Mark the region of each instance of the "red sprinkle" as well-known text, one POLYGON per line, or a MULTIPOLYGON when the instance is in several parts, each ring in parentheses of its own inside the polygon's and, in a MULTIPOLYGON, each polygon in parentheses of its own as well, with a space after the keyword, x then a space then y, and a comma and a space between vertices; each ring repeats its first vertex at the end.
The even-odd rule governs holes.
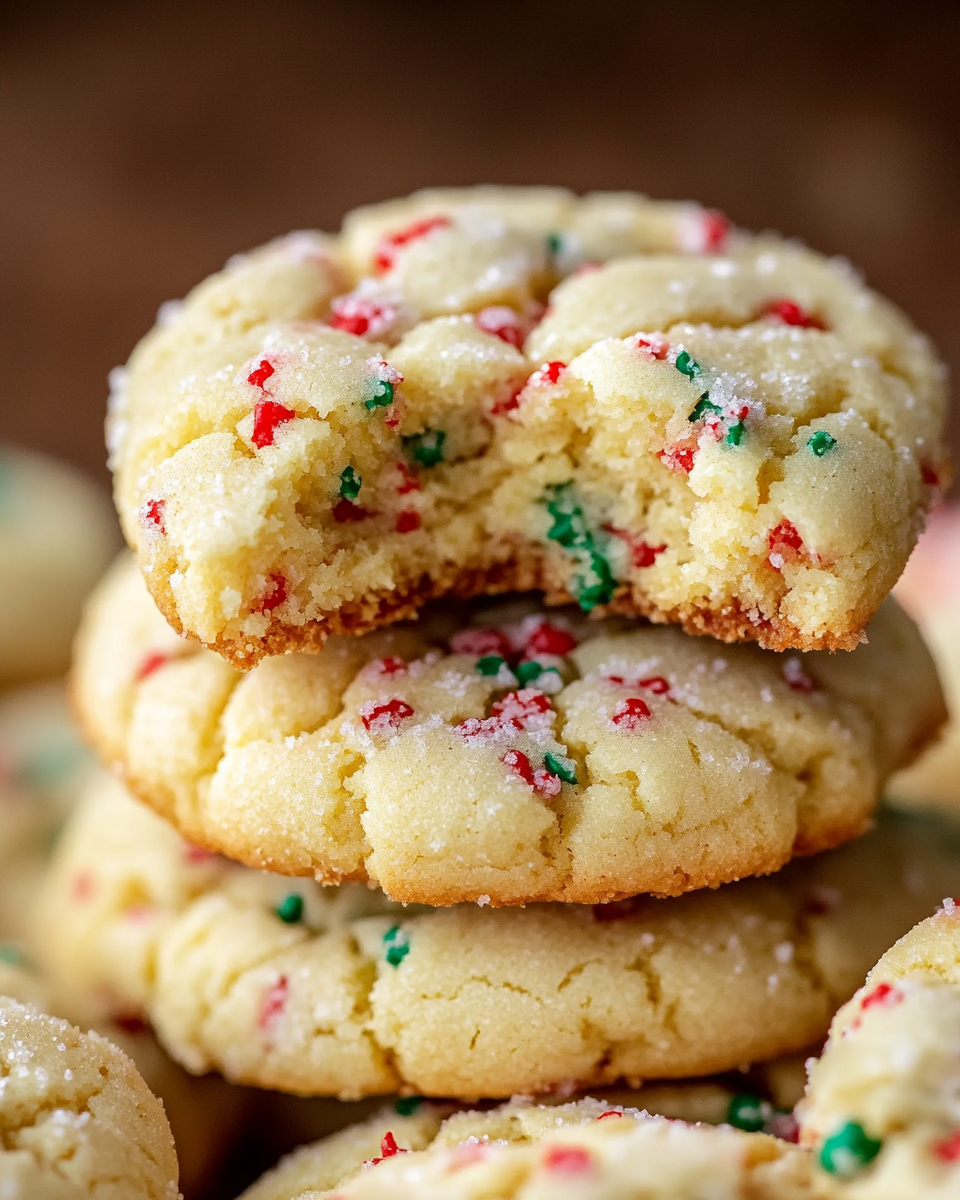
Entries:
POLYGON ((524 345, 524 328, 520 316, 506 306, 491 306, 483 309, 475 315, 476 324, 483 331, 519 349, 524 345))
POLYGON ((937 1158, 944 1162, 954 1162, 960 1160, 960 1130, 933 1145, 933 1152, 937 1158))
POLYGON ((396 462, 396 466, 401 476, 401 482, 396 488, 397 494, 404 495, 412 491, 417 491, 421 490, 421 484, 418 478, 409 468, 404 462, 396 462))
POLYGON ((256 368, 251 371, 247 377, 247 382, 252 385, 262 390, 265 382, 268 379, 275 373, 275 367, 266 359, 262 359, 256 368))
POLYGON ((527 688, 509 693, 492 705, 492 715, 511 721, 518 721, 522 727, 526 727, 526 723, 537 716, 551 711, 551 703, 547 696, 534 689, 527 688))
POLYGON ((761 315, 774 317, 791 326, 823 330, 827 327, 820 318, 812 314, 794 302, 787 299, 781 299, 769 302, 764 308, 761 315))
POLYGON ((397 515, 396 524, 396 532, 403 534, 409 533, 418 530, 421 526, 421 517, 420 513, 414 510, 404 510, 397 515))
POLYGON ((861 1012, 876 1006, 891 1006, 900 1002, 903 998, 903 993, 893 985, 883 981, 862 998, 860 1004, 861 1012))
POLYGON ((785 660, 782 670, 783 676, 790 690, 803 694, 811 693, 816 689, 813 680, 807 675, 799 658, 791 657, 785 660))
POLYGON ((636 336, 632 344, 649 358, 661 360, 665 359, 669 351, 669 342, 661 334, 641 335, 636 336))
POLYGON ((296 412, 273 400, 262 400, 257 403, 254 413, 254 425, 251 439, 255 446, 259 449, 273 444, 276 430, 279 426, 296 418, 296 412))
POLYGON ((536 627, 527 640, 525 648, 528 652, 533 651, 539 653, 560 656, 567 656, 577 645, 577 640, 569 631, 545 621, 536 627))
POLYGON ((134 678, 136 681, 140 681, 148 677, 170 661, 172 656, 166 652, 154 651, 145 655, 136 672, 134 678))
POLYGON ((79 902, 84 902, 90 900, 94 894, 95 890, 95 882, 94 877, 90 871, 80 871, 73 879, 71 887, 71 893, 73 898, 79 902))
POLYGON ((597 1117, 597 1121, 603 1120, 605 1119, 623 1117, 624 1114, 620 1111, 616 1110, 606 1110, 597 1117))
POLYGON ((527 755, 520 751, 511 748, 502 756, 501 761, 530 786, 534 786, 534 773, 527 755))
POLYGON ((165 501, 161 499, 149 499, 141 508, 139 513, 141 522, 146 525, 153 525, 159 530, 160 534, 165 536, 167 532, 165 524, 165 501))
POLYGON ((614 725, 628 732, 635 732, 641 729, 644 722, 651 718, 651 713, 649 707, 642 699, 633 697, 621 700, 616 704, 611 718, 614 725))
POLYGON ((386 702, 368 702, 360 708, 360 716, 366 730, 376 733, 383 734, 397 730, 403 720, 414 715, 414 709, 404 701, 398 698, 394 698, 386 702))
POLYGON ((449 227, 452 223, 448 216, 435 216, 416 221, 398 232, 383 235, 378 241, 373 260, 375 268, 381 273, 389 271, 395 264, 397 252, 411 243, 428 235, 437 229, 449 227))
POLYGON ((554 1173, 572 1175, 588 1173, 592 1170, 592 1158, 587 1150, 573 1146, 559 1146, 551 1146, 543 1156, 543 1166, 549 1171, 554 1173))
POLYGON ((286 1005, 289 991, 289 981, 287 975, 282 975, 266 992, 262 1001, 258 1021, 259 1027, 263 1030, 269 1029, 281 1015, 286 1005))
POLYGON ((400 673, 406 672, 408 665, 407 661, 403 658, 399 656, 389 656, 376 661, 376 669, 379 674, 388 676, 400 673))
POLYGON ((924 462, 921 466, 921 475, 923 483, 932 487, 940 487, 940 479, 939 474, 931 464, 924 462))
POLYGON ((268 589, 258 603, 255 612, 270 612, 283 604, 287 597, 287 583, 285 577, 278 573, 273 573, 268 578, 268 589))
POLYGON ((381 1141, 381 1156, 368 1161, 371 1166, 377 1165, 386 1159, 405 1153, 410 1151, 399 1147, 392 1132, 388 1131, 384 1135, 381 1141))
POLYGON ((464 629, 458 631, 449 639, 451 653, 481 657, 493 655, 497 655, 506 659, 514 653, 513 648, 508 638, 496 629, 464 629))
POLYGON ((491 414, 495 416, 504 415, 514 411, 520 406, 520 397, 524 389, 523 385, 497 401, 493 404, 490 410, 491 414))
POLYGON ((804 553, 804 546, 801 536, 793 524, 787 520, 783 520, 768 534, 769 558, 770 563, 777 571, 781 570, 783 565, 798 561, 804 553), (774 559, 779 558, 779 563, 774 559))
POLYGON ((535 772, 533 780, 533 785, 537 794, 544 798, 552 798, 560 794, 562 787, 562 780, 557 776, 553 775, 544 768, 535 772))
POLYGON ((527 386, 553 385, 557 383, 561 374, 566 368, 566 364, 559 361, 550 361, 542 364, 537 370, 532 373, 527 382, 527 386))
POLYGON ((724 246, 731 227, 731 222, 722 212, 715 210, 705 210, 702 217, 703 252, 707 253, 721 250, 724 246))
POLYGON ((666 544, 654 546, 642 540, 637 541, 634 534, 608 523, 602 526, 603 531, 624 541, 629 546, 632 565, 637 568, 646 568, 653 565, 657 556, 668 548, 666 544))
POLYGON ((667 679, 661 676, 657 676, 638 681, 637 686, 647 689, 658 695, 667 694, 670 689, 670 685, 667 679))
POLYGON ((676 473, 684 473, 689 474, 693 469, 696 451, 695 447, 677 445, 657 452, 657 456, 668 469, 676 473))
POLYGON ((489 718, 468 718, 458 724, 454 729, 465 739, 495 737, 507 730, 522 732, 524 728, 518 719, 493 716, 489 718))
POLYGON ((376 515, 375 513, 349 500, 342 498, 332 507, 332 515, 337 523, 353 523, 363 521, 376 515))
POLYGON ((199 846, 192 844, 187 844, 184 849, 184 858, 186 862, 193 864, 200 864, 213 861, 219 856, 199 846))
POLYGON ((365 299, 355 296, 347 296, 333 302, 331 315, 327 322, 332 328, 363 337, 372 331, 375 335, 393 323, 396 313, 392 306, 379 304, 369 299, 365 299))

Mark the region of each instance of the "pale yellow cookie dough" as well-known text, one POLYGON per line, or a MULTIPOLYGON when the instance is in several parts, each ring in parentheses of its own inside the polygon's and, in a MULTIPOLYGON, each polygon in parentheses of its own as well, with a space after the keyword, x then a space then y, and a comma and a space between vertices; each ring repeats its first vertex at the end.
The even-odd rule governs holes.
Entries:
POLYGON ((84 1034, 67 1023, 10 1000, 0 998, 0 1195, 35 1200, 177 1200, 178 1164, 171 1133, 161 1104, 150 1092, 129 1058, 97 1034, 84 1034))
POLYGON ((0 445, 0 686, 62 673, 68 666, 71 641, 80 615, 82 602, 114 553, 120 537, 107 497, 91 482, 70 466, 22 449, 0 445))
POLYGON ((330 882, 370 880, 400 902, 517 904, 537 900, 600 902, 645 892, 670 895, 778 869, 793 856, 834 846, 864 830, 887 774, 911 760, 944 718, 935 670, 915 628, 891 600, 870 625, 870 642, 850 655, 780 655, 751 646, 728 647, 669 628, 586 621, 575 611, 556 612, 531 603, 425 616, 419 624, 329 641, 319 653, 272 657, 244 675, 207 650, 178 638, 156 610, 132 561, 115 566, 89 606, 77 651, 73 692, 93 742, 136 792, 193 841, 253 866, 330 882))
POLYGON ((627 195, 576 196, 539 188, 427 193, 349 215, 339 237, 298 233, 233 262, 164 314, 116 377, 108 430, 118 510, 155 599, 169 622, 246 668, 266 654, 319 646, 330 633, 351 633, 410 616, 431 596, 540 588, 553 600, 574 598, 586 610, 621 609, 729 640, 753 639, 772 649, 851 649, 904 566, 932 499, 947 482, 943 369, 927 342, 894 307, 865 288, 847 267, 788 243, 732 235, 713 214, 627 195))
POLYGON ((842 849, 793 864, 775 876, 667 900, 642 899, 613 906, 533 905, 496 911, 474 906, 420 912, 388 904, 381 894, 355 884, 333 889, 253 871, 199 853, 109 779, 88 793, 62 840, 38 908, 37 951, 55 979, 78 996, 108 993, 129 1010, 145 1012, 172 1055, 193 1071, 219 1070, 230 1079, 293 1092, 348 1097, 402 1090, 435 1096, 493 1097, 711 1074, 800 1049, 821 1038, 836 1007, 854 991, 884 948, 960 882, 960 859, 945 841, 950 829, 933 820, 884 816, 879 829, 842 849))
POLYGON ((293 1155, 245 1192, 240 1200, 329 1200, 349 1198, 439 1200, 541 1200, 569 1197, 581 1200, 800 1200, 814 1195, 809 1153, 771 1137, 672 1121, 589 1099, 557 1108, 517 1102, 488 1112, 459 1113, 441 1122, 442 1112, 425 1105, 420 1113, 404 1118, 385 1113, 293 1155))

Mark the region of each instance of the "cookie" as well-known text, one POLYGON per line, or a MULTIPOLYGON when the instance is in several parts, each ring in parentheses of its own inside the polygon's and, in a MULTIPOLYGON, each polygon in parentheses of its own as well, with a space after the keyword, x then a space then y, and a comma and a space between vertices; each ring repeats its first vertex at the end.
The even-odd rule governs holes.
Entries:
POLYGON ((27 451, 0 445, 0 686, 63 673, 68 667, 71 643, 85 596, 105 568, 116 548, 120 536, 107 498, 81 474, 66 465, 27 451))
POLYGON ((460 1113, 443 1120, 443 1111, 427 1104, 409 1118, 385 1112, 292 1156, 246 1191, 240 1200, 304 1200, 414 1197, 418 1200, 514 1200, 565 1196, 596 1200, 796 1200, 813 1196, 810 1156, 799 1148, 771 1137, 668 1120, 589 1099, 557 1108, 516 1102, 491 1111, 460 1113))
POLYGON ((175 1149, 163 1108, 123 1053, 97 1034, 84 1034, 67 1023, 10 1000, 0 1000, 0 1194, 13 1197, 42 1197, 47 1200, 177 1200, 178 1165, 175 1149))
POLYGON ((928 749, 914 766, 898 774, 891 783, 891 790, 898 798, 917 803, 935 803, 954 810, 960 809, 960 618, 956 599, 960 593, 960 505, 945 505, 932 512, 928 527, 921 538, 896 589, 896 595, 918 623, 935 659, 946 694, 952 720, 937 743, 928 749))
POLYGON ((645 899, 607 906, 539 905, 498 910, 473 906, 436 910, 403 909, 362 885, 328 889, 250 870, 199 851, 107 778, 88 793, 62 840, 38 906, 37 951, 55 979, 78 996, 110 993, 129 1010, 146 1013, 171 1054, 195 1072, 216 1069, 235 1081, 299 1093, 351 1097, 402 1090, 433 1096, 495 1097, 716 1073, 804 1048, 822 1037, 837 1006, 852 994, 883 949, 960 882, 960 860, 937 819, 884 815, 878 830, 841 849, 793 864, 775 876, 666 900, 645 899))
POLYGON ((926 341, 897 310, 863 286, 847 267, 782 241, 727 236, 688 238, 692 209, 625 196, 587 197, 519 190, 429 194, 349 216, 339 238, 298 234, 233 262, 164 315, 115 379, 109 435, 119 513, 157 603, 171 624, 246 668, 265 655, 318 646, 328 637, 410 617, 431 597, 536 589, 594 612, 615 609, 729 640, 755 640, 772 649, 851 649, 904 566, 934 495, 947 483, 943 369, 926 341))
POLYGON ((176 637, 153 605, 133 563, 117 565, 91 603, 78 644, 74 681, 76 702, 93 741, 137 793, 194 842, 255 867, 332 882, 370 880, 400 902, 517 904, 537 900, 601 902, 643 892, 673 894, 777 869, 792 856, 835 845, 863 831, 886 775, 912 757, 943 719, 942 700, 931 660, 910 621, 890 601, 872 622, 870 642, 850 655, 779 656, 752 646, 727 647, 668 628, 587 621, 575 611, 549 614, 532 602, 473 611, 455 620, 448 611, 425 616, 417 625, 329 641, 319 653, 278 656, 241 675, 212 653, 176 637), (899 680, 897 704, 889 703, 891 677, 899 680))
POLYGON ((804 1143, 814 1148, 821 1172, 848 1184, 841 1194, 856 1200, 878 1200, 889 1197, 948 1197, 960 1193, 960 1109, 956 1100, 960 1087, 960 914, 954 901, 949 899, 937 914, 923 922, 882 957, 863 988, 836 1014, 823 1056, 811 1065, 809 1088, 797 1111, 804 1143))

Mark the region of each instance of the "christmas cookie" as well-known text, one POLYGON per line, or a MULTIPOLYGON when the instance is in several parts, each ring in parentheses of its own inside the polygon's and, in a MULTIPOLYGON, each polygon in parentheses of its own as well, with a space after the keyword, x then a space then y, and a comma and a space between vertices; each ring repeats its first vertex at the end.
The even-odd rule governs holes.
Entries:
POLYGON ((61 673, 68 667, 71 641, 80 615, 82 601, 111 558, 119 539, 115 520, 107 500, 94 485, 70 467, 30 452, 0 445, 0 675, 0 686, 61 673))
POLYGON ((661 1119, 639 1109, 588 1099, 557 1107, 518 1101, 486 1112, 462 1112, 448 1116, 442 1107, 423 1103, 410 1116, 386 1111, 290 1156, 245 1192, 240 1200, 318 1200, 322 1197, 415 1197, 419 1200, 480 1200, 484 1198, 579 1196, 605 1200, 728 1200, 796 1200, 812 1196, 810 1157, 802 1150, 773 1138, 661 1119))
POLYGON ((64 1200, 178 1200, 178 1161, 164 1110, 124 1053, 96 1034, 84 1034, 67 1023, 10 1000, 0 1001, 0 1195, 64 1200))
POLYGON ((675 894, 777 869, 793 855, 833 846, 863 831, 889 771, 910 761, 944 717, 933 663, 910 621, 890 601, 870 626, 870 642, 851 655, 779 655, 751 646, 728 647, 669 628, 587 621, 574 610, 557 612, 522 603, 459 616, 428 614, 416 625, 332 640, 318 653, 275 657, 244 674, 171 631, 152 603, 133 563, 116 567, 90 605, 78 648, 74 681, 77 703, 93 741, 134 790, 194 842, 255 867, 332 882, 370 880, 397 900, 441 905, 476 900, 496 905, 552 900, 594 903, 640 893, 675 894), (888 694, 892 677, 900 683, 895 705, 888 694))
POLYGON ((193 1071, 219 1070, 233 1080, 295 1092, 353 1097, 402 1089, 435 1096, 490 1097, 715 1073, 803 1048, 822 1036, 836 1007, 854 991, 884 948, 960 882, 960 858, 950 849, 949 830, 934 819, 884 816, 879 829, 844 848, 790 865, 772 879, 744 881, 709 893, 596 906, 538 905, 494 911, 473 905, 441 910, 403 909, 362 885, 328 889, 240 867, 183 842, 167 824, 131 800, 114 780, 106 780, 87 795, 61 842, 38 909, 37 949, 56 980, 78 996, 110 994, 129 1011, 147 1014, 170 1052, 193 1071))
POLYGON ((553 601, 575 599, 585 611, 622 610, 731 641, 753 639, 772 649, 851 649, 902 569, 934 495, 947 482, 942 368, 923 336, 845 267, 790 244, 733 237, 707 213, 627 196, 575 197, 521 190, 429 194, 349 216, 339 238, 295 234, 231 264, 164 315, 116 377, 109 433, 119 512, 155 599, 170 623, 246 668, 265 655, 318 646, 332 633, 353 633, 412 615, 430 597, 539 588, 553 601))
POLYGON ((841 1194, 857 1200, 909 1197, 951 1197, 960 1194, 960 918, 955 901, 947 900, 942 910, 909 933, 879 961, 862 990, 836 1015, 823 1057, 812 1064, 808 1093, 797 1109, 803 1141, 815 1149, 821 1173, 847 1184, 841 1194))

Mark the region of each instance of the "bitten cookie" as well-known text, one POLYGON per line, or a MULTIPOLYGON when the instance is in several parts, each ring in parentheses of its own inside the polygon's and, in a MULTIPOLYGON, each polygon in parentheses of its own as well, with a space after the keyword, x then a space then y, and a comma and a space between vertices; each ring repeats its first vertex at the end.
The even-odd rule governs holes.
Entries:
POLYGON ((332 890, 257 872, 199 852, 107 778, 88 793, 61 842, 38 909, 38 951, 56 980, 79 996, 110 993, 130 1011, 146 1012, 170 1052, 194 1072, 217 1069, 233 1080, 305 1094, 336 1094, 345 1098, 401 1090, 436 1096, 491 1097, 709 1074, 801 1049, 822 1037, 837 1006, 853 992, 882 951, 960 881, 960 858, 949 848, 948 827, 933 819, 884 816, 879 829, 842 849, 793 864, 769 880, 751 880, 670 900, 646 899, 607 906, 537 905, 493 911, 475 906, 419 911, 393 906, 381 894, 355 884, 332 890))
POLYGON ((558 1107, 515 1102, 487 1112, 462 1112, 445 1118, 443 1109, 425 1104, 409 1118, 386 1112, 290 1156, 245 1192, 240 1200, 303 1200, 414 1197, 418 1200, 537 1200, 562 1196, 598 1200, 795 1200, 813 1196, 811 1163, 806 1152, 774 1138, 662 1119, 637 1110, 588 1099, 558 1107))
POLYGON ((880 960, 865 985, 836 1016, 823 1056, 812 1064, 807 1095, 798 1107, 802 1141, 815 1149, 821 1173, 845 1185, 838 1193, 853 1200, 945 1199, 960 1194, 960 913, 954 900, 946 900, 944 908, 909 933, 880 960))
POLYGON ((63 1200, 172 1200, 178 1197, 176 1152, 162 1105, 149 1091, 130 1059, 98 1034, 84 1034, 64 1021, 38 1013, 34 1009, 0 997, 0 1195, 63 1200))
POLYGON ((370 880, 397 900, 442 905, 475 900, 496 905, 552 900, 596 903, 640 893, 675 894, 777 869, 793 856, 831 847, 862 832, 889 771, 911 760, 946 715, 932 662, 913 624, 890 601, 870 625, 870 641, 851 655, 779 655, 751 646, 727 647, 668 628, 587 621, 574 610, 549 615, 534 602, 425 617, 416 625, 331 641, 318 653, 273 657, 245 675, 170 630, 152 603, 133 562, 116 566, 90 605, 77 651, 74 682, 77 705, 93 741, 137 793, 196 843, 253 866, 330 882, 370 880))
POLYGON ((108 501, 92 483, 69 466, 27 451, 0 445, 0 675, 0 686, 62 673, 68 668, 71 644, 83 601, 114 553, 120 536, 108 501))
POLYGON ((709 215, 636 197, 503 189, 426 194, 349 215, 338 238, 296 234, 233 262, 164 314, 115 379, 109 433, 118 509, 156 601, 170 623, 246 668, 261 658, 410 616, 430 597, 540 588, 552 601, 574 599, 587 611, 618 609, 731 641, 753 639, 772 649, 851 649, 902 569, 933 497, 947 480, 942 367, 926 341, 895 308, 865 288, 848 268, 787 243, 733 237, 709 215))

